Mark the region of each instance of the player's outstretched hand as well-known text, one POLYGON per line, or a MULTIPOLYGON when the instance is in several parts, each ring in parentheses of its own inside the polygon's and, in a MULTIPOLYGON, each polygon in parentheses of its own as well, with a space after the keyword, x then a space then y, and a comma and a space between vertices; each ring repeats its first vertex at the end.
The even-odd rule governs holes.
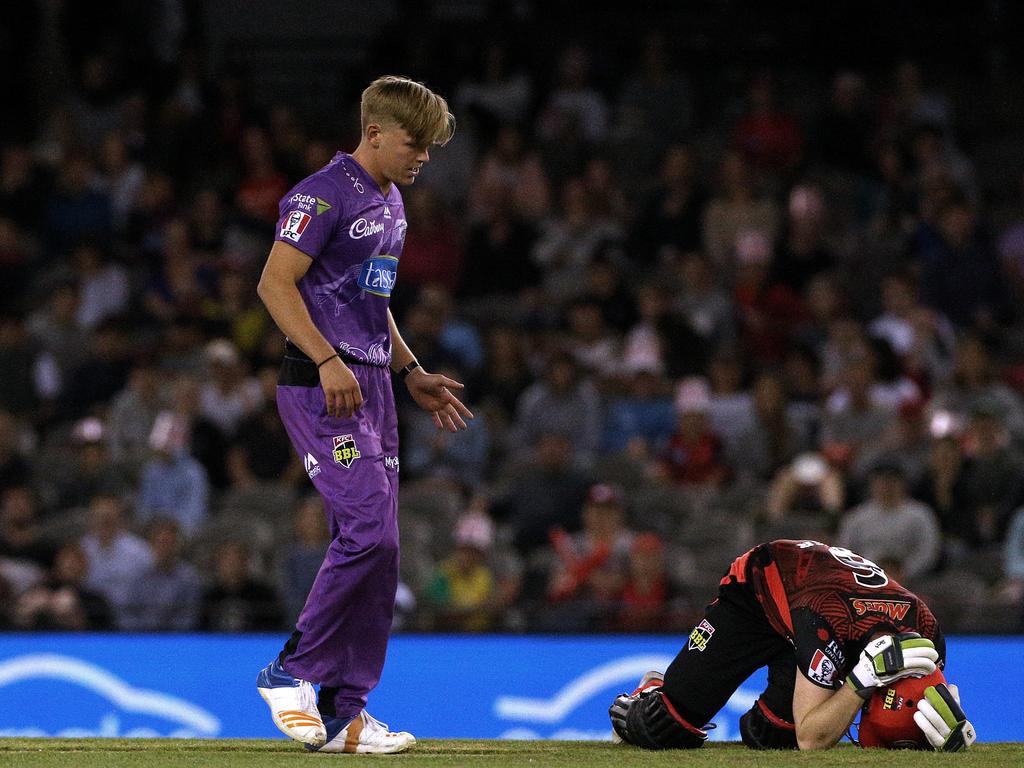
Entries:
POLYGON ((923 677, 935 671, 938 654, 931 641, 914 632, 908 632, 891 635, 884 635, 868 643, 846 681, 863 698, 869 698, 876 688, 906 677, 923 677))
POLYGON ((473 412, 450 391, 463 389, 464 385, 444 375, 428 373, 421 368, 416 368, 405 379, 408 390, 416 403, 423 409, 432 414, 434 422, 438 429, 445 429, 451 433, 467 428, 466 420, 474 418, 473 412))
POLYGON ((325 396, 325 402, 328 415, 332 417, 350 418, 355 411, 361 406, 363 399, 358 381, 355 376, 345 363, 338 356, 325 362, 320 368, 319 372, 321 383, 325 396))
POLYGON ((962 751, 971 746, 976 740, 976 733, 973 726, 967 718, 961 706, 957 686, 940 683, 925 689, 923 698, 919 700, 916 711, 913 716, 915 722, 922 731, 930 744, 937 751, 949 752, 962 751))

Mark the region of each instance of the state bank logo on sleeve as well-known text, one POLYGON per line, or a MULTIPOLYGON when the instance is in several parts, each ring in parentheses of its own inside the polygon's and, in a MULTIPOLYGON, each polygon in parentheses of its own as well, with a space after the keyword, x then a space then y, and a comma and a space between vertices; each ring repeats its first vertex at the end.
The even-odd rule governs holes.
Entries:
POLYGON ((302 210, 311 213, 315 209, 318 216, 334 207, 329 203, 321 198, 302 194, 295 194, 288 201, 297 205, 302 210))
POLYGON ((297 210, 290 212, 280 232, 280 237, 298 242, 311 219, 310 214, 297 210))
POLYGON ((333 437, 333 456, 335 463, 339 464, 347 469, 350 468, 354 461, 360 458, 361 454, 356 445, 353 436, 351 434, 333 437))
POLYGON ((808 670, 808 677, 814 681, 829 686, 833 684, 836 672, 836 666, 821 649, 816 650, 808 670))
POLYGON ((369 258, 363 262, 358 282, 359 287, 375 296, 390 297, 397 280, 398 259, 392 256, 383 255, 369 258))

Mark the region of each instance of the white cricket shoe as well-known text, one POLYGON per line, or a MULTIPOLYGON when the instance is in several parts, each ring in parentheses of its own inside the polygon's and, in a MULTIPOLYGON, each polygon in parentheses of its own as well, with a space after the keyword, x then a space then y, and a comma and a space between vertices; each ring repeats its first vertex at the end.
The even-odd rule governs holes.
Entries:
POLYGON ((272 663, 262 670, 257 677, 257 687, 258 691, 269 707, 274 723, 286 736, 314 748, 324 745, 327 740, 327 730, 317 708, 317 695, 312 683, 293 677, 285 671, 277 658, 272 663))
POLYGON ((363 710, 355 718, 348 722, 335 718, 327 718, 328 741, 323 746, 317 747, 307 745, 307 750, 331 753, 345 753, 386 754, 403 752, 416 744, 415 736, 407 732, 393 732, 389 730, 387 724, 380 722, 363 710))

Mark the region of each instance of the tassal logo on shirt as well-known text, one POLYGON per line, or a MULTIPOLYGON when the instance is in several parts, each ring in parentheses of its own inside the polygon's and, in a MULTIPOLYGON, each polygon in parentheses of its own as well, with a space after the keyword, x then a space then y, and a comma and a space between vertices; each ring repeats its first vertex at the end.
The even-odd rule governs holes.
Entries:
POLYGON ((397 280, 397 271, 398 259, 392 256, 382 255, 364 260, 361 270, 358 285, 364 290, 374 295, 385 297, 390 297, 397 280))

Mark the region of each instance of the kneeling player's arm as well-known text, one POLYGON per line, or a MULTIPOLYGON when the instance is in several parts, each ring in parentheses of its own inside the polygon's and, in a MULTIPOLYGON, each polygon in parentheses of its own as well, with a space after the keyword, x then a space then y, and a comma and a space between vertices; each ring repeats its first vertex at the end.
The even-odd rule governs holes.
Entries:
POLYGON ((798 747, 802 750, 827 749, 838 743, 852 722, 864 701, 847 685, 835 691, 816 686, 797 670, 794 690, 793 709, 798 747))

